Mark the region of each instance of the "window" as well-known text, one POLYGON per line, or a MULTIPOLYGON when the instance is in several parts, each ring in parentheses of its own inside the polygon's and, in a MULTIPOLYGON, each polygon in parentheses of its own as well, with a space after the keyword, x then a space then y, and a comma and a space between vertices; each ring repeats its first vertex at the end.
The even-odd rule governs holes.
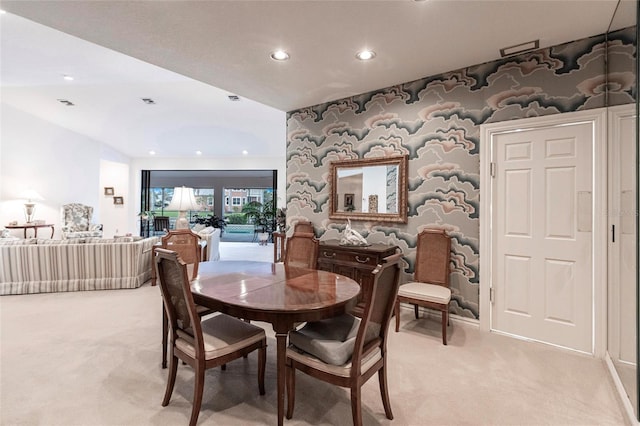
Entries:
POLYGON ((241 204, 241 197, 232 197, 232 205, 235 206, 240 206, 241 204))

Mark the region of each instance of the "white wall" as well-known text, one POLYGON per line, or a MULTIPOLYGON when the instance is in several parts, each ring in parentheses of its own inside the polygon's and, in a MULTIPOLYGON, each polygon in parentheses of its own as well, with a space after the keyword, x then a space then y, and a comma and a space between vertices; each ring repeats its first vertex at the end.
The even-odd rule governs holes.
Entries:
POLYGON ((118 162, 105 160, 101 160, 100 165, 100 188, 109 187, 114 188, 114 196, 104 194, 104 189, 100 200, 101 222, 103 225, 103 237, 107 238, 111 238, 115 235, 124 235, 128 233, 137 235, 137 228, 128 228, 130 210, 129 206, 135 203, 139 197, 129 191, 129 164, 118 162), (113 199, 116 196, 122 196, 125 204, 119 205, 114 204, 113 199))
MULTIPOLYGON (((24 200, 19 197, 25 189, 32 188, 45 198, 36 203, 35 219, 54 224, 56 228, 56 239, 60 236, 60 205, 71 202, 79 202, 95 207, 94 217, 99 218, 101 214, 99 205, 100 187, 99 177, 101 144, 94 140, 51 124, 2 103, 0 119, 2 124, 0 134, 0 227, 12 221, 25 222, 23 207, 24 200)), ((14 231, 16 236, 22 235, 22 231, 14 231)), ((44 232, 42 236, 48 236, 48 232, 44 232)))

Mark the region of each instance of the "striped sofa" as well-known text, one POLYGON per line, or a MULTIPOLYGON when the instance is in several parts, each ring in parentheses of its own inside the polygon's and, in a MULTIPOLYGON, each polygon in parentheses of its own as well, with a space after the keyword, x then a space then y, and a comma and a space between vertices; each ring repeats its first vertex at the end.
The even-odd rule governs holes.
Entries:
POLYGON ((25 240, 0 242, 0 295, 111 289, 134 288, 139 287, 150 278, 152 265, 151 253, 153 244, 160 240, 158 236, 134 241, 120 240, 88 239, 84 242, 69 240, 25 240))

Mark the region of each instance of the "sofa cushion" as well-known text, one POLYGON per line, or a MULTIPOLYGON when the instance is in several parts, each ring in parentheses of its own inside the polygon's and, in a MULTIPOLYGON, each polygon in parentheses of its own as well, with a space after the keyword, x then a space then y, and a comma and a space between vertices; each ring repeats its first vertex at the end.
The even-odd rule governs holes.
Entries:
POLYGON ((196 224, 192 227, 192 231, 196 233, 197 233, 203 230, 206 226, 207 225, 201 224, 196 224))
POLYGON ((71 244, 77 244, 83 241, 78 240, 65 240, 45 239, 38 239, 37 242, 38 245, 50 245, 71 244))
POLYGON ((12 239, 8 238, 4 239, 0 239, 0 245, 27 245, 36 244, 36 241, 37 242, 35 238, 23 239, 12 239))

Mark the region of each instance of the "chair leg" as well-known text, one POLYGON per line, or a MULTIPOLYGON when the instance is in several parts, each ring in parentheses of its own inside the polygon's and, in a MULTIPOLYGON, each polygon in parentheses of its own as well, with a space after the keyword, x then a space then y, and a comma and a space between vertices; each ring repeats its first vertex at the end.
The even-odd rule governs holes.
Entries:
POLYGON ((447 346, 447 332, 448 314, 448 310, 443 310, 442 313, 442 328, 443 344, 447 346))
POLYGON ((414 305, 414 309, 415 319, 419 319, 419 307, 418 305, 414 305))
POLYGON ((361 391, 360 386, 357 385, 351 388, 351 402, 353 422, 354 426, 362 426, 361 400, 361 391))
POLYGON ((399 301, 396 300, 394 308, 395 322, 395 331, 397 332, 399 331, 400 315, 400 305, 399 301))
POLYGON ((189 425, 194 426, 196 425, 200 410, 203 396, 204 378, 205 370, 203 362, 202 365, 196 365, 195 372, 193 405, 192 408, 192 412, 189 425))
POLYGON ((378 372, 379 381, 382 400, 385 411, 386 417, 391 420, 393 419, 393 414, 391 408, 389 396, 388 392, 388 388, 386 374, 386 357, 384 363, 382 367, 378 372))
POLYGON ((162 312, 162 367, 163 369, 167 368, 167 356, 168 334, 168 319, 164 307, 164 303, 163 301, 162 312))
POLYGON ((265 395, 265 386, 264 382, 265 378, 266 362, 266 344, 258 349, 258 375, 259 391, 260 395, 265 395))
POLYGON ((286 378, 285 376, 286 383, 287 407, 286 418, 291 420, 293 412, 295 401, 295 367, 294 369, 290 361, 288 360, 286 367, 286 378))
POLYGON ((162 407, 167 406, 170 400, 174 386, 176 378, 177 369, 178 363, 178 358, 172 355, 167 380, 167 385, 164 397, 162 403, 162 407))

